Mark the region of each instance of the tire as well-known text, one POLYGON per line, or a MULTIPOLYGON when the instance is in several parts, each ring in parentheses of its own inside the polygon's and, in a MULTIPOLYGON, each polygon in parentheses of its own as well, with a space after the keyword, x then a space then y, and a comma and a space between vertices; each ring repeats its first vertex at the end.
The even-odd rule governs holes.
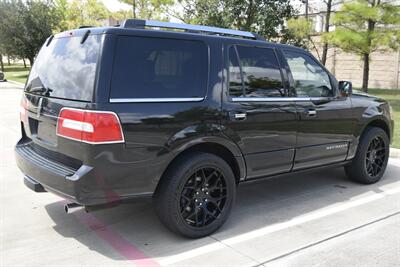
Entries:
POLYGON ((378 182, 382 177, 386 169, 389 156, 389 137, 383 129, 376 127, 368 127, 363 134, 360 140, 355 157, 349 165, 345 166, 345 171, 347 175, 351 180, 364 184, 370 184, 378 182))
POLYGON ((221 158, 213 154, 198 152, 187 154, 180 158, 166 171, 159 184, 154 196, 154 201, 156 213, 163 224, 172 231, 189 238, 200 238, 211 234, 221 227, 225 222, 229 216, 236 197, 236 184, 233 172, 229 165, 221 158))

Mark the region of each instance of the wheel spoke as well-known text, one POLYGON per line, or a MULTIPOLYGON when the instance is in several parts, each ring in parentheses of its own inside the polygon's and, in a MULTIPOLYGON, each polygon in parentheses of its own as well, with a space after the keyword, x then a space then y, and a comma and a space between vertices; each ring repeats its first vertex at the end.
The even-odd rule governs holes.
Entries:
POLYGON ((372 164, 373 176, 376 176, 377 172, 378 172, 375 164, 374 163, 372 164))
POLYGON ((380 165, 378 165, 375 161, 373 164, 376 168, 378 170, 379 169, 380 171, 381 167, 380 165))
POLYGON ((201 224, 203 227, 206 223, 206 215, 207 215, 205 210, 206 210, 204 206, 201 210, 202 210, 202 220, 201 224))
POLYGON ((197 208, 195 208, 195 221, 196 227, 198 225, 199 221, 197 208))
POLYGON ((204 209, 204 210, 206 214, 207 215, 213 218, 214 219, 215 219, 218 217, 212 213, 206 206, 204 209))
POLYGON ((194 190, 196 188, 193 186, 185 186, 184 189, 194 190))
POLYGON ((214 191, 218 189, 221 190, 221 191, 226 189, 226 187, 221 185, 220 186, 216 185, 209 187, 210 192, 214 191))
POLYGON ((185 200, 190 203, 190 202, 194 201, 192 199, 184 195, 180 196, 185 200))
POLYGON ((387 156, 387 151, 385 141, 382 137, 378 135, 373 139, 371 140, 369 145, 368 146, 367 152, 365 156, 366 168, 367 173, 372 177, 378 176, 384 169, 383 167, 387 156))
POLYGON ((185 215, 187 216, 183 218, 186 220, 187 220, 191 218, 196 214, 196 210, 194 208, 193 211, 187 215, 185 215))
POLYGON ((182 217, 188 225, 199 228, 204 227, 215 221, 224 208, 226 201, 224 201, 227 197, 227 188, 225 178, 217 168, 213 167, 202 167, 195 171, 192 174, 184 185, 180 195, 180 208, 182 217))
POLYGON ((367 166, 367 171, 369 175, 373 175, 372 172, 373 172, 372 168, 372 164, 369 162, 367 166))
POLYGON ((215 170, 205 178, 205 183, 209 183, 210 180, 213 176, 218 174, 216 170, 215 170))

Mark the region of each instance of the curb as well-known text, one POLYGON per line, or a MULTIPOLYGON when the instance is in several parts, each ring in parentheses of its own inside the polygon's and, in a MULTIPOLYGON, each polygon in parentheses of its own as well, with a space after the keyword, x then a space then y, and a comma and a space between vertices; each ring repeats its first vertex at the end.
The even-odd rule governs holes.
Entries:
POLYGON ((396 158, 400 159, 400 149, 395 148, 391 147, 390 150, 390 157, 392 158, 396 158))

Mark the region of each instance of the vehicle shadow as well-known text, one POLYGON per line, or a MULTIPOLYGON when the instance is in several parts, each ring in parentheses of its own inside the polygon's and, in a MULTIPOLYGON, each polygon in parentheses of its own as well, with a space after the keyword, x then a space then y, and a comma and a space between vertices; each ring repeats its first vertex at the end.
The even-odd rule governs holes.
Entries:
POLYGON ((120 242, 131 245, 131 248, 141 252, 135 259, 148 258, 159 258, 171 256, 192 250, 212 243, 239 235, 268 226, 288 221, 292 219, 333 205, 342 203, 364 194, 373 192, 380 193, 383 188, 399 181, 400 167, 392 164, 388 168, 384 178, 379 183, 372 185, 360 185, 347 180, 343 168, 336 168, 300 174, 292 174, 272 179, 252 182, 240 185, 236 204, 230 218, 222 228, 211 237, 196 240, 186 239, 176 235, 167 230, 159 221, 153 210, 151 200, 122 205, 111 209, 95 211, 87 214, 82 210, 76 211, 72 214, 65 214, 63 207, 64 201, 51 203, 44 208, 55 223, 54 230, 66 238, 74 238, 89 249, 115 260, 128 260, 125 254, 118 251, 118 247, 114 246, 113 242, 120 242), (92 220, 87 220, 87 216, 92 216, 92 220), (103 235, 106 230, 108 235, 103 235))

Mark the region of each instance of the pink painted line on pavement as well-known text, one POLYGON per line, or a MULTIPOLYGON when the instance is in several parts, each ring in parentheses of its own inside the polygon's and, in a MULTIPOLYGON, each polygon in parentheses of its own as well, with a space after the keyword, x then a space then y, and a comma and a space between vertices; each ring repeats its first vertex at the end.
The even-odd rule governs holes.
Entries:
POLYGON ((134 261, 135 266, 152 267, 160 266, 159 264, 147 256, 136 247, 124 238, 117 233, 111 230, 103 223, 94 216, 89 213, 76 212, 75 214, 78 219, 92 230, 112 247, 120 254, 129 260, 134 261))
MULTIPOLYGON (((78 220, 84 225, 93 231, 101 238, 117 251, 121 255, 127 259, 133 262, 136 266, 143 267, 158 267, 161 265, 149 257, 139 250, 136 246, 132 244, 123 237, 117 233, 113 231, 102 222, 98 219, 92 214, 81 211, 77 211, 73 213, 78 220)), ((64 204, 66 204, 66 201, 60 201, 64 204)))

